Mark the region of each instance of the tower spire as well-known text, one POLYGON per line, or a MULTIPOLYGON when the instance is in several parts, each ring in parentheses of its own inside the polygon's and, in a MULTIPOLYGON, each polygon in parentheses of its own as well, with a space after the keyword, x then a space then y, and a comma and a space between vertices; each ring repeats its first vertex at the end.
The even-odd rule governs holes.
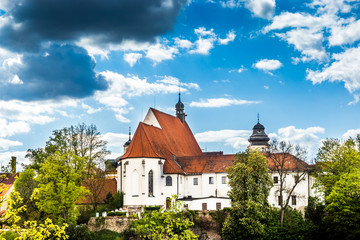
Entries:
POLYGON ((131 126, 129 126, 129 141, 131 141, 131 126))
POLYGON ((258 148, 259 151, 266 151, 269 147, 269 143, 268 143, 270 139, 266 133, 265 132, 265 128, 259 121, 259 114, 258 112, 257 118, 258 122, 257 123, 253 128, 253 132, 248 141, 250 142, 249 149, 254 149, 258 148))
POLYGON ((179 90, 179 98, 178 102, 175 106, 176 113, 176 117, 178 117, 183 124, 185 121, 185 117, 186 115, 184 111, 184 105, 181 101, 181 94, 179 90))

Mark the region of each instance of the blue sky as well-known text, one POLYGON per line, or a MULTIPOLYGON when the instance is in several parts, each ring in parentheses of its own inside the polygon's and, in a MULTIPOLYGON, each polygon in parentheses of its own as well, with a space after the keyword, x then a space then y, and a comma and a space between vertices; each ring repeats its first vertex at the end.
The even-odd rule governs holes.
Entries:
POLYGON ((53 130, 84 122, 88 124, 94 123, 102 134, 112 152, 110 159, 122 155, 122 145, 127 139, 128 126, 134 131, 151 106, 173 115, 180 88, 188 122, 202 149, 209 151, 223 151, 227 153, 235 153, 246 148, 249 135, 259 112, 261 121, 270 137, 298 144, 307 149, 309 162, 313 159, 322 140, 328 138, 345 139, 360 132, 359 120, 360 78, 360 26, 359 1, 323 0, 304 1, 244 0, 205 1, 167 0, 79 1, 61 0, 50 1, 40 0, 0 0, 0 160, 4 165, 13 155, 18 157, 20 163, 26 162, 24 156, 27 149, 43 147, 53 130))

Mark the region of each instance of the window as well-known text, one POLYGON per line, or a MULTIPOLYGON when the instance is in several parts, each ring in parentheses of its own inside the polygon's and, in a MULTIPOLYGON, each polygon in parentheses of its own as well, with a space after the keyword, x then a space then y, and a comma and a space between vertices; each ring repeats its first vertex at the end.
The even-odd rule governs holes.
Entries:
POLYGON ((227 183, 227 179, 226 176, 222 176, 222 184, 226 184, 227 183))
POLYGON ((282 201, 283 203, 282 197, 283 196, 278 196, 278 205, 281 205, 282 201))
POLYGON ((278 180, 278 176, 274 176, 273 179, 274 184, 277 184, 279 179, 278 180))
POLYGON ((136 169, 134 170, 133 171, 131 175, 131 181, 132 179, 131 183, 132 197, 138 197, 139 195, 139 175, 136 169))
POLYGON ((184 209, 188 210, 188 204, 184 204, 184 209))
POLYGON ((153 197, 154 196, 153 193, 153 172, 151 169, 148 174, 148 195, 149 197, 153 197))
POLYGON ((172 177, 171 176, 167 176, 166 179, 166 186, 172 186, 172 177))
POLYGON ((207 210, 207 203, 202 203, 202 208, 203 212, 205 210, 207 210))
POLYGON ((216 203, 216 210, 220 210, 221 208, 221 203, 217 202, 219 203, 216 203))
POLYGON ((214 184, 214 177, 209 177, 209 184, 214 184))
POLYGON ((198 178, 194 178, 193 181, 193 185, 198 185, 198 178))
POLYGON ((292 195, 292 205, 296 205, 296 195, 292 195))

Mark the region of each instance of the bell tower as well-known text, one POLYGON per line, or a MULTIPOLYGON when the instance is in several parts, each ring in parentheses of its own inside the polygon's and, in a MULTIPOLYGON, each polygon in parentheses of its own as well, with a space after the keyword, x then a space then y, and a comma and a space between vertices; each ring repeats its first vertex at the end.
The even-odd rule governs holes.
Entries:
POLYGON ((265 128, 259 121, 259 113, 258 116, 258 121, 256 125, 254 125, 252 134, 249 138, 250 145, 248 146, 249 150, 258 149, 260 152, 264 152, 269 149, 269 143, 268 143, 270 139, 266 133, 265 132, 265 128))
POLYGON ((187 116, 184 111, 184 105, 181 101, 181 95, 179 91, 179 98, 178 102, 175 106, 176 114, 176 118, 177 116, 184 125, 185 120, 185 116, 187 116))

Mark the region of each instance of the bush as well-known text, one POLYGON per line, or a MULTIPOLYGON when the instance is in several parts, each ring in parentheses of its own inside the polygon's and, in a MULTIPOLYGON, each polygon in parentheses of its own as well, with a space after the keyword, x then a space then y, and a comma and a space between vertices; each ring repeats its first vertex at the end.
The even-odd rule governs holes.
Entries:
POLYGON ((10 231, 5 231, 7 232, 3 232, 0 234, 0 238, 3 238, 7 240, 15 240, 18 236, 18 234, 14 232, 10 231))
MULTIPOLYGON (((92 216, 92 212, 93 214, 91 207, 85 206, 81 206, 77 209, 79 210, 79 215, 77 219, 77 223, 78 225, 83 224, 87 224, 92 216)), ((94 216, 95 218, 95 214, 94 212, 94 216)))
POLYGON ((149 212, 161 210, 159 209, 162 207, 158 206, 147 206, 144 208, 145 212, 149 212))
POLYGON ((126 216, 126 212, 108 212, 107 216, 122 216, 120 217, 125 216, 126 216))
POLYGON ((91 232, 86 224, 77 225, 73 224, 70 224, 66 229, 66 233, 69 237, 68 240, 94 240, 95 238, 95 237, 94 233, 91 232))

